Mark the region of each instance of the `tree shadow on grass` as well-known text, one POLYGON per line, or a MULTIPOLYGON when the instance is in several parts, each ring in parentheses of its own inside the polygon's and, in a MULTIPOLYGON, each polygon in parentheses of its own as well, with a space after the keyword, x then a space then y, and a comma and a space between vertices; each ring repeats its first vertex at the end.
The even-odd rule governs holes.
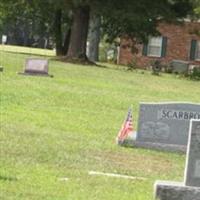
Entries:
POLYGON ((17 181, 17 178, 13 177, 4 176, 0 175, 0 181, 17 181))
POLYGON ((43 57, 49 59, 50 59, 55 56, 40 54, 28 52, 15 52, 9 51, 3 50, 5 51, 1 51, 3 52, 11 54, 18 54, 33 57, 43 57))
POLYGON ((50 60, 59 61, 67 64, 67 63, 80 65, 85 66, 90 66, 94 67, 107 68, 109 69, 109 67, 103 64, 100 64, 89 60, 88 58, 84 59, 70 59, 65 57, 67 56, 54 56, 56 57, 51 57, 50 60))

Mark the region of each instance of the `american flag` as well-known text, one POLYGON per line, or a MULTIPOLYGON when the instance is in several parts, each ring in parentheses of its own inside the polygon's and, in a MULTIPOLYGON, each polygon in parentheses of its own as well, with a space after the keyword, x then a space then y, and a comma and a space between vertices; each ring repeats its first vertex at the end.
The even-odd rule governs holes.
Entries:
POLYGON ((132 116, 132 112, 131 108, 129 108, 128 113, 124 122, 122 125, 122 126, 118 134, 117 138, 117 142, 118 144, 122 144, 125 139, 132 133, 133 133, 134 129, 133 128, 132 116))

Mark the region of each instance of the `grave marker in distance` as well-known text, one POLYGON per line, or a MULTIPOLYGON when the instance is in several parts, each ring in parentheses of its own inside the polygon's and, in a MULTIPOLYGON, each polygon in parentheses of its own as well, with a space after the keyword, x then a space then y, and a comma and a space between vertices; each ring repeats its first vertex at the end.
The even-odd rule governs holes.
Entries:
POLYGON ((28 75, 44 76, 48 76, 53 77, 53 76, 48 74, 48 61, 47 59, 35 58, 30 58, 26 59, 25 63, 24 72, 19 74, 28 75))
POLYGON ((6 44, 7 40, 7 35, 2 35, 2 43, 3 45, 6 44))

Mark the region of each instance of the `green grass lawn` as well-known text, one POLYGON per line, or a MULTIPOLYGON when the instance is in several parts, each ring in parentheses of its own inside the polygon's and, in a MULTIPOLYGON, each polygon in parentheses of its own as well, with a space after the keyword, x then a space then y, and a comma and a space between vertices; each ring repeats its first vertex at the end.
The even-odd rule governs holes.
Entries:
POLYGON ((0 74, 0 200, 129 200, 153 200, 153 184, 157 179, 166 180, 182 181, 184 172, 185 156, 179 154, 140 149, 118 147, 115 143, 115 138, 121 126, 129 106, 133 106, 134 123, 136 127, 138 116, 139 102, 179 101, 199 102, 200 96, 200 83, 178 78, 172 75, 153 76, 148 72, 141 73, 140 71, 134 72, 126 71, 122 68, 111 66, 107 68, 74 65, 50 60, 50 74, 54 74, 54 78, 39 77, 18 75, 17 72, 22 71, 25 58, 30 55, 24 54, 17 54, 13 52, 0 52, 0 65, 4 65, 4 72, 0 74), (143 177, 147 180, 130 180, 99 176, 91 176, 87 174, 90 170, 111 173, 118 173, 126 175, 143 177), (64 177, 68 177, 68 181, 59 180, 64 177))
POLYGON ((8 52, 19 53, 33 55, 51 56, 55 56, 55 52, 54 50, 50 50, 35 48, 24 47, 9 45, 4 45, 0 44, 0 51, 4 51, 8 52))

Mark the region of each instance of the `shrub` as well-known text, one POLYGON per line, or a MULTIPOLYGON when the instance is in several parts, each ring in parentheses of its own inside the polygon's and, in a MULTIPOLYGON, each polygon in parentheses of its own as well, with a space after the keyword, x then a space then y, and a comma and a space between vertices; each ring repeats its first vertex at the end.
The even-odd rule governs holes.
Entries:
POLYGON ((132 71, 137 69, 137 62, 135 58, 134 58, 131 60, 132 61, 127 64, 128 70, 132 71))
POLYGON ((152 74, 155 75, 160 75, 160 73, 162 69, 161 61, 160 60, 156 60, 151 63, 152 69, 152 74))
POLYGON ((173 68, 170 64, 168 65, 163 66, 163 71, 166 73, 171 73, 169 74, 173 73, 173 68))
POLYGON ((190 72, 188 76, 189 76, 190 79, 195 80, 199 80, 200 82, 200 67, 194 67, 190 72))

